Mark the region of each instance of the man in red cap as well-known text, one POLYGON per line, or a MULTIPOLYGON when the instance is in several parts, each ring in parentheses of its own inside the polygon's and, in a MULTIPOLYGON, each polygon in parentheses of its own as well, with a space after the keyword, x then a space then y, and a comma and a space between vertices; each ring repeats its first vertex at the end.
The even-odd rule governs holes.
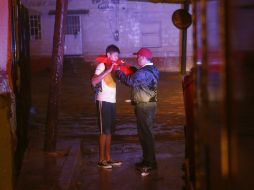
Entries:
POLYGON ((151 60, 152 56, 152 52, 147 48, 142 48, 137 52, 133 54, 137 56, 137 62, 139 69, 134 73, 130 75, 126 75, 120 70, 116 70, 116 75, 119 80, 126 85, 131 87, 132 91, 131 97, 133 105, 135 106, 135 113, 137 120, 137 127, 139 139, 141 146, 142 146, 143 158, 141 162, 135 164, 137 169, 141 171, 150 171, 157 168, 157 164, 155 156, 154 143, 154 139, 152 131, 155 115, 157 104, 157 89, 159 77, 159 71, 154 65, 151 60))
POLYGON ((147 48, 143 48, 139 49, 139 51, 135 53, 133 53, 133 55, 142 56, 143 56, 150 60, 152 57, 152 52, 147 48))

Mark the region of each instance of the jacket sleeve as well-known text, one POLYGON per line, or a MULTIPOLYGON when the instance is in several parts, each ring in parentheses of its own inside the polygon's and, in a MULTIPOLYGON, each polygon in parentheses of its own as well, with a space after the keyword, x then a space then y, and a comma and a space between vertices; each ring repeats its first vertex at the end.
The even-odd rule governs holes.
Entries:
POLYGON ((129 75, 125 75, 122 71, 118 70, 116 72, 116 76, 120 81, 121 82, 128 86, 132 87, 139 86, 142 82, 143 81, 142 78, 143 78, 141 72, 138 72, 138 71, 133 74, 129 75))

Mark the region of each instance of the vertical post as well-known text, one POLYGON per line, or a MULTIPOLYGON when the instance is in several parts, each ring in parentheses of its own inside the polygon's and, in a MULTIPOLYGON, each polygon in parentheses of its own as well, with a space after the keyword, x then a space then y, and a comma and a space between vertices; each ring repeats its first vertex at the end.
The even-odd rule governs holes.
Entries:
MULTIPOLYGON (((184 75, 186 74, 186 61, 187 45, 187 29, 183 29, 181 32, 181 57, 180 55, 181 59, 181 74, 184 75)), ((189 8, 189 2, 186 0, 183 5, 183 9, 187 10, 188 12, 189 8)))
POLYGON ((66 18, 68 4, 68 0, 56 0, 56 11, 55 20, 53 45, 53 49, 51 63, 51 77, 49 93, 48 104, 47 115, 45 135, 45 142, 44 147, 46 152, 55 151, 56 147, 57 130, 58 118, 58 110, 61 92, 61 84, 63 68, 64 45, 65 36, 64 31, 65 22, 66 18))
POLYGON ((11 83, 12 85, 10 66, 11 68, 11 50, 10 46, 11 42, 11 10, 12 2, 8 0, 0 0, 0 10, 1 14, 0 25, 0 33, 1 31, 0 40, 0 137, 0 183, 0 189, 6 189, 10 190, 14 189, 14 183, 15 179, 14 174, 14 166, 13 157, 15 149, 15 145, 14 141, 15 137, 15 126, 12 122, 13 116, 11 112, 12 101, 11 103, 12 88, 11 83))
MULTIPOLYGON (((1 154, 0 161, 0 179, 1 177, 0 184, 0 189, 6 189, 11 190, 13 189, 14 179, 14 174, 13 153, 13 145, 14 145, 12 141, 11 124, 9 116, 11 112, 11 107, 10 109, 11 103, 11 97, 10 93, 6 93, 4 94, 0 94, 0 131, 2 138, 1 136, 0 143, 0 156, 1 154)), ((0 79, 4 79, 2 78, 0 77, 0 79)))

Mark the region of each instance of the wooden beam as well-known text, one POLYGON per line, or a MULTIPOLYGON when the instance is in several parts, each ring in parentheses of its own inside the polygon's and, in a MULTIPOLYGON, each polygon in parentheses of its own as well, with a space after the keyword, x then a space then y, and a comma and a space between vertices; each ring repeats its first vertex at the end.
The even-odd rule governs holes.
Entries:
MULTIPOLYGON (((68 9, 67 14, 77 15, 84 14, 89 14, 89 10, 84 9, 80 9, 78 10, 69 10, 68 9)), ((55 15, 56 13, 56 11, 54 10, 49 10, 48 15, 55 15)))
POLYGON ((186 2, 190 3, 192 1, 190 0, 129 0, 127 1, 136 2, 143 2, 158 3, 167 3, 178 4, 182 4, 186 2))

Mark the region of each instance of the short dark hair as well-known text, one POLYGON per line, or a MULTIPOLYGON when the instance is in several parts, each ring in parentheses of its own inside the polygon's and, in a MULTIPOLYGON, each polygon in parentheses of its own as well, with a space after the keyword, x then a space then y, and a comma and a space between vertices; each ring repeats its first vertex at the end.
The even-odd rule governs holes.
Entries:
POLYGON ((116 45, 112 44, 108 46, 107 45, 106 52, 107 53, 118 52, 120 55, 120 50, 116 45))

